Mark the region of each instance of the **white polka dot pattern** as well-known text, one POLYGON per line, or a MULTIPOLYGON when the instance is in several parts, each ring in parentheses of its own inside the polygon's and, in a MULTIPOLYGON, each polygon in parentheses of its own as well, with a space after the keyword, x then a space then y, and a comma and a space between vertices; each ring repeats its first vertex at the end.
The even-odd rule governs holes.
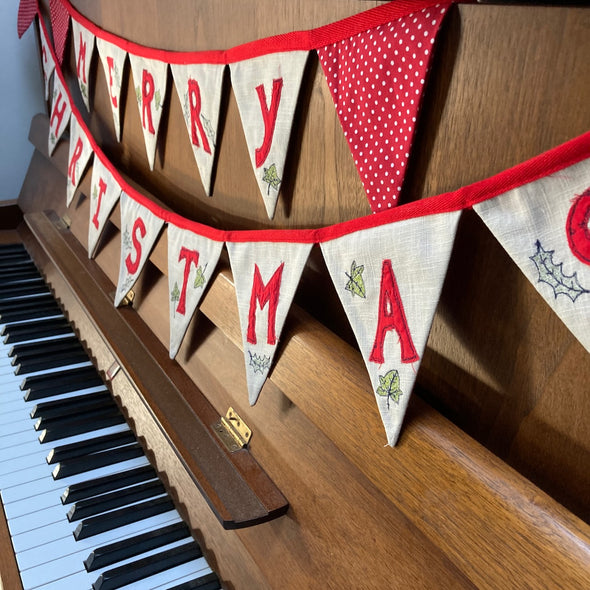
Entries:
POLYGON ((396 205, 403 180, 416 123, 418 109, 435 38, 446 9, 437 5, 317 50, 336 107, 337 113, 373 212, 378 212, 396 205))

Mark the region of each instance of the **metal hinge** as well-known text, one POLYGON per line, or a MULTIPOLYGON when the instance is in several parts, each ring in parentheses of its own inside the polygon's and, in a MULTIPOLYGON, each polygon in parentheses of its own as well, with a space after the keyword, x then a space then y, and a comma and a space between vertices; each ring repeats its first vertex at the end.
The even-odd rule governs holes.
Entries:
POLYGON ((229 452, 234 452, 243 448, 249 443, 252 433, 250 429, 247 425, 234 410, 230 407, 225 416, 220 417, 219 421, 212 425, 212 427, 219 439, 222 441, 229 452))
POLYGON ((64 214, 63 217, 59 218, 56 222, 56 226, 61 230, 66 230, 70 228, 72 222, 70 217, 66 214, 64 214))

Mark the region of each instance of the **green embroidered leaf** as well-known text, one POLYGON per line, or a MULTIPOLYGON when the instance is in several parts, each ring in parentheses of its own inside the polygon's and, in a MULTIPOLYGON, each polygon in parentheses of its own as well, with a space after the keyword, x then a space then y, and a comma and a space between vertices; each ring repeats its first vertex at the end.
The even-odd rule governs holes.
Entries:
POLYGON ((282 180, 278 176, 276 166, 274 163, 268 168, 264 168, 264 174, 262 180, 268 184, 267 194, 269 194, 271 186, 278 191, 282 180))
POLYGON ((353 296, 356 295, 363 298, 366 298, 366 291, 364 281, 362 275, 364 271, 364 265, 357 266, 354 260, 351 265, 351 269, 350 274, 345 273, 349 280, 346 285, 345 290, 349 291, 353 296))
POLYGON ((196 288, 203 287, 205 283, 205 278, 204 271, 203 267, 199 266, 196 270, 195 278, 193 287, 196 288))
POLYGON ((376 392, 379 396, 387 397, 388 408, 390 399, 397 404, 403 392, 401 391, 399 374, 397 370, 392 369, 383 376, 379 375, 379 385, 376 392))
POLYGON ((139 85, 135 87, 136 94, 138 103, 141 105, 142 103, 142 95, 140 86, 139 85))
POLYGON ((536 266, 539 275, 538 282, 543 282, 549 285, 553 289, 555 299, 560 294, 564 294, 574 302, 582 294, 590 292, 581 286, 578 280, 576 271, 571 275, 565 275, 562 268, 563 263, 557 264, 553 262, 553 257, 554 251, 544 250, 539 240, 536 241, 537 252, 530 258, 536 266))
POLYGON ((177 282, 175 282, 173 289, 171 292, 171 302, 175 302, 179 301, 180 295, 180 291, 177 282))
POLYGON ((155 93, 155 108, 156 110, 160 109, 161 105, 161 95, 160 90, 157 90, 155 93))

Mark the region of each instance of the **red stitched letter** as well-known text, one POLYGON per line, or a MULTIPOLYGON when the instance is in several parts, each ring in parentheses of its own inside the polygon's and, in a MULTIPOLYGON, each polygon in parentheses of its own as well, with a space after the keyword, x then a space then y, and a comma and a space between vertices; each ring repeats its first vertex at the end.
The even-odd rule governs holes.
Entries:
POLYGON ((112 56, 107 56, 107 60, 109 79, 109 88, 110 92, 109 92, 112 104, 114 108, 117 108, 117 98, 113 95, 112 91, 113 85, 113 74, 112 74, 114 67, 114 60, 112 56))
POLYGON ((256 148, 255 153, 255 160, 257 168, 261 166, 265 161, 269 153, 273 137, 281 94, 283 83, 283 78, 273 80, 273 85, 270 109, 267 105, 264 86, 260 85, 255 88, 258 95, 263 117, 265 130, 263 142, 260 148, 256 148))
POLYGON ((155 90, 153 76, 145 69, 143 69, 142 78, 142 124, 151 134, 155 134, 155 132, 152 121, 151 103, 153 99, 155 90), (146 125, 146 112, 147 114, 147 128, 146 125))
POLYGON ((80 33, 79 40, 79 47, 77 67, 77 74, 78 78, 80 78, 82 70, 83 82, 87 83, 85 70, 86 60, 86 45, 83 41, 82 33, 80 33), (84 67, 81 68, 82 64, 84 67))
POLYGON ((247 341, 252 344, 257 344, 256 333, 256 301, 258 301, 261 309, 269 302, 268 316, 267 337, 267 343, 271 345, 276 344, 275 324, 276 312, 277 309, 284 261, 277 269, 269 281, 267 285, 263 284, 258 266, 255 264, 253 283, 250 302, 247 336, 247 341))
POLYGON ((589 225, 590 219, 590 188, 583 193, 575 198, 569 212, 566 224, 568 243, 572 252, 579 260, 590 266, 590 229, 589 225))
POLYGON ((83 149, 83 142, 79 136, 69 165, 68 171, 68 175, 73 186, 76 184, 75 173, 76 164, 81 156, 83 149))
POLYGON ((405 363, 410 363, 420 359, 416 352, 407 323, 399 291, 390 260, 384 260, 382 266, 382 273, 379 304, 379 314, 377 330, 373 347, 369 360, 379 364, 384 363, 383 350, 385 335, 390 329, 395 329, 400 339, 401 349, 401 360, 405 363))
POLYGON ((146 228, 142 219, 139 216, 135 221, 132 231, 132 240, 136 255, 136 259, 132 261, 131 253, 127 255, 125 261, 127 269, 130 274, 137 272, 140 263, 141 255, 141 243, 137 235, 138 231, 141 238, 144 238, 146 234, 146 228))
POLYGON ((183 283, 178 305, 176 311, 185 316, 186 308, 186 296, 187 286, 190 270, 191 263, 198 266, 199 254, 196 250, 190 250, 182 246, 179 255, 179 262, 185 260, 183 283))
POLYGON ((200 134, 205 152, 211 154, 211 151, 208 140, 203 128, 200 116, 201 108, 202 105, 201 100, 200 88, 197 81, 193 79, 188 79, 188 93, 190 110, 191 132, 191 139, 194 146, 200 146, 197 131, 200 134))
POLYGON ((97 230, 99 227, 99 221, 98 217, 100 209, 102 198, 106 191, 107 185, 101 177, 99 180, 99 191, 97 199, 97 205, 95 213, 92 220, 94 226, 97 230))
POLYGON ((57 137, 60 126, 62 122, 66 107, 66 101, 67 100, 63 99, 63 103, 61 109, 58 107, 59 103, 62 99, 62 95, 61 91, 60 91, 54 105, 53 111, 51 117, 50 126, 53 126, 54 120, 57 120, 57 124, 55 127, 55 134, 57 137))

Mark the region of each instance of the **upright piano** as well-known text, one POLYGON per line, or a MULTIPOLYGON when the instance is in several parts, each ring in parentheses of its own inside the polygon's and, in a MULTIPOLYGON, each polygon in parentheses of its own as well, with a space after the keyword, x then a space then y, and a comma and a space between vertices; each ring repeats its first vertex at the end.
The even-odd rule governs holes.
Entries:
MULTIPOLYGON (((33 118, 28 136, 35 148, 19 198, 2 206, 0 248, 24 250, 30 256, 88 358, 124 417, 167 494, 223 589, 304 588, 587 588, 590 584, 590 366, 588 353, 551 311, 472 210, 463 211, 448 273, 399 441, 389 448, 363 362, 317 247, 313 248, 283 332, 278 357, 256 405, 248 405, 240 329, 231 271, 224 255, 174 362, 168 358, 167 240, 160 238, 136 286, 132 303, 115 309, 112 301, 118 276, 121 220, 117 205, 93 260, 87 257, 90 175, 87 171, 71 205, 66 207, 67 134, 49 157, 47 147, 48 113, 33 118), (231 452, 213 432, 230 407, 252 432, 247 446, 231 452)), ((467 3, 453 5, 441 28, 400 200, 407 202, 450 191, 488 177, 581 134, 589 129, 590 11, 583 7, 467 3)), ((152 171, 148 167, 134 91, 127 76, 123 94, 124 121, 120 143, 115 139, 105 78, 96 57, 90 67, 92 109, 86 113, 75 80, 75 55, 67 44, 63 69, 93 137, 128 182, 154 201, 186 218, 224 229, 305 228, 325 226, 369 214, 370 210, 316 55, 312 53, 306 66, 290 149, 289 175, 282 188, 274 219, 268 220, 251 168, 235 98, 227 82, 222 97, 222 131, 211 199, 203 191, 188 141, 180 103, 172 92, 152 171)), ((240 1, 72 0, 75 9, 103 29, 145 46, 182 51, 222 49, 285 32, 317 28, 383 3, 363 0, 240 1)), ((23 587, 7 519, 0 521, 0 586, 7 590, 23 587)), ((41 1, 42 16, 49 22, 49 0, 41 1)))

